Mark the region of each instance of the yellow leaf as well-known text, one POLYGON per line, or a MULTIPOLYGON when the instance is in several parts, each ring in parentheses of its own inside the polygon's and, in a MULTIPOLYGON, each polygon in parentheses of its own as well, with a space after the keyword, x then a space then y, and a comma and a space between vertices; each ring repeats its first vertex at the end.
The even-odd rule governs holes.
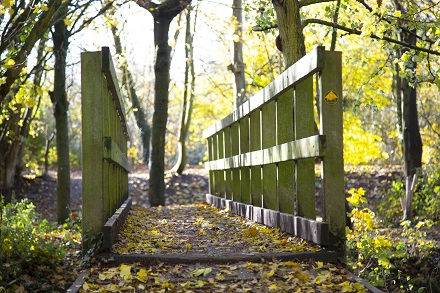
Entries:
POLYGON ((266 274, 266 277, 269 278, 270 278, 274 275, 275 271, 273 268, 269 273, 266 274))
POLYGON ((245 236, 251 237, 255 237, 258 233, 257 229, 255 228, 257 227, 252 227, 246 230, 245 231, 245 236))
POLYGON ((203 280, 198 280, 195 285, 196 288, 200 288, 204 286, 205 282, 201 281, 203 280))
POLYGON ((323 262, 317 261, 319 262, 316 262, 318 270, 319 268, 320 270, 323 266, 324 265, 323 262))
POLYGON ((48 11, 48 6, 47 6, 43 4, 41 6, 41 10, 44 11, 48 11))
POLYGON ((269 290, 277 290, 277 288, 276 284, 272 284, 269 286, 269 290))
POLYGON ((124 280, 126 280, 130 278, 131 276, 131 266, 122 264, 120 267, 120 276, 124 278, 124 280))
POLYGON ((314 283, 316 284, 320 284, 326 281, 327 281, 327 280, 330 276, 330 272, 326 271, 328 272, 319 275, 315 278, 314 283))
POLYGON ((148 271, 144 269, 140 269, 137 273, 136 278, 138 280, 141 282, 146 282, 147 279, 146 279, 148 275, 148 271))
POLYGON ((70 20, 66 18, 65 20, 64 18, 64 24, 67 26, 71 26, 72 24, 71 20, 70 20))
POLYGON ((10 8, 14 3, 14 1, 12 0, 3 0, 2 3, 2 5, 6 8, 10 8))
POLYGON ((4 67, 6 68, 10 68, 14 66, 15 65, 15 61, 13 59, 7 58, 4 63, 4 67))

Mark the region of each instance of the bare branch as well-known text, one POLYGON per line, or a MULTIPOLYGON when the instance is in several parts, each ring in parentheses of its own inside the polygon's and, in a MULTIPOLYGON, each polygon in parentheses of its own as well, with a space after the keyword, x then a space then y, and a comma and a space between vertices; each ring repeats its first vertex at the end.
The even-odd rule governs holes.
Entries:
POLYGON ((299 6, 300 8, 306 6, 312 5, 315 4, 329 2, 333 2, 337 0, 301 0, 303 1, 299 1, 299 6))
MULTIPOLYGON (((363 32, 355 29, 351 29, 344 26, 327 21, 319 19, 308 19, 303 21, 303 27, 307 26, 309 24, 313 24, 313 23, 335 28, 346 32, 350 34, 361 35, 362 33, 363 32)), ((382 40, 402 46, 408 48, 434 55, 440 56, 440 52, 416 46, 403 42, 387 37, 383 37, 381 38, 373 34, 372 33, 369 37, 374 39, 381 40, 382 40)))

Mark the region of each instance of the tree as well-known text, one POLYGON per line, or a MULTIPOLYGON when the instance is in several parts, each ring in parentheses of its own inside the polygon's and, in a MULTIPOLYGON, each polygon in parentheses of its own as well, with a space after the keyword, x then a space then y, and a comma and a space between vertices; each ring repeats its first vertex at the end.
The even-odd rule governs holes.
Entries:
POLYGON ((57 219, 59 223, 63 222, 69 217, 70 209, 70 159, 68 113, 69 105, 67 98, 66 87, 66 60, 69 47, 69 38, 74 34, 79 32, 83 29, 94 19, 102 14, 111 7, 113 1, 109 2, 100 9, 96 14, 89 17, 86 13, 93 0, 89 0, 83 3, 78 2, 74 4, 70 1, 65 1, 65 3, 72 4, 70 13, 69 7, 65 6, 60 12, 60 16, 54 25, 53 35, 53 49, 55 57, 54 74, 54 90, 50 95, 52 103, 54 104, 54 113, 56 125, 57 167, 57 219), (66 17, 77 12, 79 16, 75 21, 72 26, 71 30, 69 30, 67 24, 73 24, 66 17))
POLYGON ((187 157, 186 142, 189 130, 193 108, 193 103, 195 96, 195 74, 193 52, 193 39, 196 27, 197 13, 196 14, 193 27, 193 32, 191 29, 191 13, 192 9, 190 6, 187 11, 186 22, 185 45, 185 59, 186 63, 185 68, 184 89, 180 120, 178 144, 178 157, 176 162, 171 171, 182 175, 186 165, 187 157))
MULTIPOLYGON (((54 75, 54 88, 50 95, 51 100, 54 106, 54 114, 56 125, 57 175, 57 219, 60 224, 69 218, 70 209, 70 167, 68 129, 68 105, 66 89, 66 60, 69 44, 69 33, 64 19, 60 19, 55 23, 52 35, 53 41, 53 49, 55 58, 54 75)), ((64 11, 64 15, 67 15, 67 6, 64 11)))
POLYGON ((165 143, 166 127, 168 116, 169 83, 170 79, 170 47, 168 43, 170 22, 192 1, 190 0, 183 1, 171 0, 162 1, 159 5, 148 0, 134 0, 138 5, 147 10, 152 14, 154 21, 154 41, 156 49, 155 64, 154 68, 155 76, 155 90, 154 107, 152 131, 152 143, 150 177, 149 198, 151 206, 165 205, 165 199, 164 195, 165 191, 164 173, 165 169, 164 159, 165 155, 165 143))
MULTIPOLYGON (((417 113, 417 79, 414 75, 416 68, 416 59, 421 60, 420 56, 415 57, 419 54, 425 54, 425 61, 429 66, 432 55, 440 55, 439 51, 431 49, 435 43, 431 32, 434 28, 435 18, 428 15, 427 11, 432 11, 436 6, 433 2, 428 0, 421 3, 395 1, 394 11, 388 11, 390 5, 386 6, 380 1, 375 2, 376 8, 370 7, 364 0, 358 0, 354 4, 360 4, 361 8, 344 4, 346 11, 352 10, 352 18, 345 21, 345 25, 337 24, 339 8, 335 10, 333 22, 322 19, 301 19, 300 9, 313 4, 328 2, 337 2, 333 0, 272 0, 273 6, 276 13, 277 25, 263 22, 266 26, 257 30, 278 27, 279 31, 277 45, 284 55, 288 67, 305 54, 303 27, 312 24, 317 24, 340 30, 347 33, 359 35, 385 41, 393 50, 400 52, 401 58, 406 58, 404 71, 405 78, 403 78, 398 96, 402 96, 402 102, 397 105, 402 108, 402 124, 403 136, 402 147, 405 164, 405 172, 407 179, 407 189, 405 218, 410 218, 411 191, 415 185, 414 175, 415 169, 421 165, 422 144, 420 136, 417 113), (411 9, 412 13, 408 15, 405 5, 411 9), (412 78, 407 79, 408 71, 412 73, 412 78), (355 17, 355 13, 358 13, 364 17, 355 17), (360 13, 361 9, 367 10, 360 13), (364 18, 366 14, 370 18, 364 18)), ((330 9, 326 11, 334 11, 330 9)))
MULTIPOLYGON (((0 45, 1 67, 0 80, 0 191, 5 197, 7 201, 10 200, 11 192, 17 170, 20 164, 22 152, 27 136, 29 119, 32 115, 32 108, 42 93, 39 86, 34 86, 29 80, 30 75, 24 72, 27 64, 26 60, 31 53, 33 48, 53 24, 60 12, 61 8, 67 5, 60 0, 51 0, 46 4, 33 0, 32 5, 23 1, 15 5, 10 2, 4 7, 8 10, 1 14, 2 31, 0 45)), ((36 75, 34 79, 36 85, 38 82, 38 73, 34 71, 36 75)), ((34 70, 41 70, 38 65, 34 70)), ((44 62, 39 59, 38 64, 44 62)))
POLYGON ((234 28, 233 41, 233 64, 228 65, 228 69, 231 70, 234 75, 234 97, 235 109, 239 106, 245 101, 246 95, 245 67, 243 59, 243 18, 242 14, 243 10, 242 4, 243 0, 233 0, 233 24, 234 28))
POLYGON ((110 26, 115 44, 116 53, 121 56, 122 63, 120 65, 122 72, 122 84, 126 89, 129 97, 134 109, 133 111, 136 121, 137 125, 141 132, 141 138, 143 150, 143 156, 145 164, 149 165, 150 151, 150 146, 151 128, 148 122, 147 118, 147 114, 136 91, 135 79, 132 73, 129 68, 126 56, 125 55, 120 37, 120 33, 117 27, 117 23, 113 21, 115 9, 110 9, 109 17, 107 20, 107 22, 110 26))

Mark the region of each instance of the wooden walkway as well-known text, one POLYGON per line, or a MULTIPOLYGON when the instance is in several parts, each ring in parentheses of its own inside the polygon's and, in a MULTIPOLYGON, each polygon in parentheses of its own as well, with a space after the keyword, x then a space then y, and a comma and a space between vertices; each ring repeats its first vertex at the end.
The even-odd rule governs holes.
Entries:
POLYGON ((137 292, 299 292, 330 292, 341 291, 351 288, 352 292, 381 292, 350 273, 338 265, 336 253, 324 250, 301 239, 272 228, 258 224, 233 214, 225 209, 221 211, 205 203, 200 204, 150 208, 132 208, 115 242, 110 250, 97 256, 94 267, 85 272, 67 292, 90 292, 101 289, 110 291, 114 289, 125 290, 132 288, 137 292))

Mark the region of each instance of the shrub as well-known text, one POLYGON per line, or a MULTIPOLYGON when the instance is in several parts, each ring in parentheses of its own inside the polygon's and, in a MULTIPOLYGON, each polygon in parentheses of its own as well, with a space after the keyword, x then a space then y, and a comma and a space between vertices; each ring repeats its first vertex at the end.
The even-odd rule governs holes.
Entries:
POLYGON ((67 250, 67 246, 71 247, 79 242, 79 235, 76 231, 71 233, 69 225, 76 225, 72 222, 66 224, 62 227, 58 227, 41 218, 35 211, 35 206, 26 200, 21 200, 23 201, 5 204, 0 200, 0 292, 4 291, 13 290, 17 286, 24 286, 31 291, 40 290, 47 279, 47 288, 43 290, 54 291, 53 285, 49 279, 59 270, 60 261, 64 260, 67 250))
POLYGON ((347 235, 348 263, 351 268, 374 285, 383 286, 394 292, 422 292, 427 288, 439 286, 437 279, 439 267, 435 260, 439 257, 439 248, 435 241, 427 239, 426 230, 434 223, 430 221, 421 221, 414 225, 408 221, 401 222, 401 228, 393 229, 385 228, 379 229, 376 225, 380 222, 374 212, 366 207, 365 191, 361 188, 349 190, 350 197, 346 200, 354 207, 349 214, 353 224, 353 230, 347 228, 347 235), (418 272, 414 278, 414 269, 418 272), (416 287, 420 291, 413 291, 416 287))
MULTIPOLYGON (((435 168, 427 167, 424 169, 419 169, 417 172, 419 178, 414 195, 412 208, 415 222, 429 220, 435 223, 440 223, 440 168, 435 168)), ((399 226, 402 216, 402 210, 399 199, 405 195, 405 184, 400 180, 392 181, 392 186, 389 190, 384 190, 385 198, 379 205, 378 212, 386 225, 399 226)))

